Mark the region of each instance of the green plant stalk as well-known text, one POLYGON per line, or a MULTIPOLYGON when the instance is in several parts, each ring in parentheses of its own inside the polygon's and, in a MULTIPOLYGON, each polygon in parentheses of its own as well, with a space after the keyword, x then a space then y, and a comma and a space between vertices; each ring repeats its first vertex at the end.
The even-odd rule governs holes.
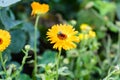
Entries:
POLYGON ((61 52, 61 51, 60 49, 57 57, 56 70, 57 74, 56 72, 56 80, 58 80, 59 75, 58 72, 60 60, 61 52))
POLYGON ((25 54, 24 58, 23 56, 22 64, 19 69, 19 72, 21 72, 25 63, 25 62, 28 57, 28 51, 24 52, 25 54))
POLYGON ((36 80, 36 77, 35 79, 37 72, 37 28, 40 15, 37 15, 34 28, 34 63, 33 76, 33 80, 36 80))
POLYGON ((81 55, 80 56, 81 53, 85 53, 85 49, 84 51, 85 46, 87 43, 87 41, 81 41, 80 45, 80 49, 78 57, 77 56, 77 60, 75 64, 76 65, 75 69, 74 73, 75 71, 75 79, 74 80, 78 79, 79 80, 80 76, 79 71, 80 73, 80 65, 79 67, 80 63, 81 55))
POLYGON ((74 65, 75 59, 74 58, 71 58, 70 70, 73 71, 74 70, 73 67, 74 69, 74 65))
POLYGON ((111 61, 110 57, 110 53, 111 41, 111 37, 109 36, 108 35, 107 46, 105 44, 106 50, 106 58, 107 58, 110 63, 111 61))
MULTIPOLYGON (((119 59, 119 56, 120 56, 120 28, 118 32, 118 42, 117 43, 118 43, 118 48, 117 48, 117 56, 114 59, 113 63, 115 63, 116 64, 116 62, 119 63, 120 59, 119 59)), ((119 27, 118 27, 119 28, 119 27)))
POLYGON ((48 75, 46 69, 45 72, 45 80, 48 80, 48 75))
POLYGON ((0 56, 1 64, 6 75, 6 80, 9 76, 9 74, 8 76, 7 71, 5 67, 5 62, 3 61, 2 52, 0 52, 0 56))
POLYGON ((111 74, 113 74, 117 71, 115 70, 113 71, 106 76, 103 80, 109 80, 109 77, 113 75, 111 74))
MULTIPOLYGON (((118 47, 117 54, 119 54, 118 56, 120 56, 120 29, 119 28, 118 37, 118 47)), ((118 62, 120 60, 119 57, 118 58, 118 62)))
MULTIPOLYGON (((28 57, 28 49, 27 51, 23 51, 23 52, 25 55, 23 58, 21 66, 19 67, 19 71, 16 71, 12 76, 12 78, 16 78, 15 77, 18 78, 15 76, 19 76, 19 75, 22 70, 26 60, 28 57)), ((16 79, 16 80, 17 80, 18 79, 16 79)))
POLYGON ((80 78, 78 77, 79 75, 80 66, 79 68, 80 56, 80 54, 77 58, 75 71, 75 80, 80 78))

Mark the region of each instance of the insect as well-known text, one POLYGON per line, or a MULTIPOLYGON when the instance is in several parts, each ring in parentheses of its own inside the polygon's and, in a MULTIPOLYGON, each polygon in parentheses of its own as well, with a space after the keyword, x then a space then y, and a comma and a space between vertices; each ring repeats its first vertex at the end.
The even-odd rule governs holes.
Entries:
POLYGON ((0 0, 0 7, 6 7, 11 5, 15 3, 21 1, 19 0, 0 0))

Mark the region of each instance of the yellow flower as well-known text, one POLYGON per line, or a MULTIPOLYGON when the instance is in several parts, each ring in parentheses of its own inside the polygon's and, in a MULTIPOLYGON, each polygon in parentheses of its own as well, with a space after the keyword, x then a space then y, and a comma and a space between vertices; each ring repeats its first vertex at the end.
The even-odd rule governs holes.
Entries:
POLYGON ((80 27, 81 30, 83 31, 88 30, 92 30, 92 29, 89 25, 85 24, 81 24, 80 27))
POLYGON ((85 33, 84 38, 86 41, 89 37, 89 35, 87 34, 86 35, 85 33))
POLYGON ((79 35, 79 39, 82 40, 84 39, 84 34, 80 33, 79 35))
POLYGON ((87 40, 89 37, 89 35, 87 34, 80 33, 79 35, 79 39, 82 40, 87 40))
POLYGON ((93 31, 89 31, 89 37, 92 38, 96 37, 96 33, 93 31))
POLYGON ((4 51, 9 45, 11 41, 11 37, 9 32, 4 30, 0 29, 0 52, 4 51))
POLYGON ((49 5, 47 4, 41 4, 38 2, 34 2, 31 4, 32 10, 31 16, 32 15, 39 14, 43 14, 47 13, 49 9, 49 5))
POLYGON ((73 42, 79 42, 79 38, 76 36, 75 36, 78 32, 74 30, 76 29, 72 29, 74 28, 70 25, 62 24, 59 25, 53 25, 51 29, 48 30, 47 34, 47 38, 50 38, 47 40, 51 41, 52 45, 54 43, 53 49, 54 48, 60 50, 63 48, 63 49, 68 50, 74 48, 76 48, 76 44, 73 42))

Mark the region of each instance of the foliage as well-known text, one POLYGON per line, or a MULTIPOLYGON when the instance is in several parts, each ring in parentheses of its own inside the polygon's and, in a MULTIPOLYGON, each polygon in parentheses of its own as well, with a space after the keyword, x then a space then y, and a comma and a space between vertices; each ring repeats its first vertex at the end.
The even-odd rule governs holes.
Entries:
POLYGON ((13 80, 50 80, 57 80, 57 78, 60 80, 119 80, 120 78, 120 41, 120 1, 118 0, 33 0, 41 3, 47 3, 49 6, 49 13, 46 12, 38 17, 36 12, 31 16, 32 9, 30 5, 34 1, 32 0, 13 0, 14 2, 10 1, 10 2, 3 6, 2 2, 0 0, 0 29, 3 29, 9 31, 11 36, 11 44, 4 52, 0 52, 1 56, 3 56, 0 63, 0 79, 13 80), (79 32, 74 36, 78 36, 81 40, 77 43, 74 44, 78 47, 70 50, 64 50, 62 49, 60 54, 60 50, 54 50, 49 42, 46 34, 48 30, 54 25, 59 24, 64 24, 64 23, 72 26, 79 32), (89 35, 89 30, 82 31, 80 27, 83 24, 87 24, 95 33, 94 37, 90 38, 89 35), (37 72, 34 72, 35 67, 37 68, 37 72), (35 50, 35 39, 37 44, 35 50), (38 21, 37 28, 36 27, 36 21, 38 21), (39 21, 35 20, 38 18, 39 21), (5 72, 4 67, 6 70, 5 72), (81 36, 82 33, 82 38, 81 36), (35 29, 36 28, 36 32, 35 29))

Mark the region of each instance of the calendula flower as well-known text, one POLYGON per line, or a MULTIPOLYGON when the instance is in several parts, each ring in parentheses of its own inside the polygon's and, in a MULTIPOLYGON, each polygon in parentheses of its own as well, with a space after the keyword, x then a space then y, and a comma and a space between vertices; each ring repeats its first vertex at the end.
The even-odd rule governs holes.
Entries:
POLYGON ((89 25, 85 24, 81 24, 80 27, 81 30, 84 31, 88 30, 92 30, 92 29, 89 25))
POLYGON ((79 39, 82 40, 86 40, 90 37, 89 36, 88 34, 80 33, 79 35, 79 39))
POLYGON ((96 37, 96 33, 94 31, 90 30, 89 33, 89 37, 92 38, 96 37))
POLYGON ((44 14, 48 12, 49 10, 49 5, 47 4, 41 4, 38 2, 34 2, 31 4, 32 10, 32 11, 31 15, 40 14, 44 14))
POLYGON ((11 37, 9 32, 5 30, 0 29, 0 52, 4 51, 9 45, 11 41, 11 37))
POLYGON ((58 25, 53 25, 51 29, 48 30, 47 34, 47 38, 50 38, 47 40, 51 41, 52 45, 54 43, 53 49, 54 48, 60 50, 63 48, 63 49, 68 50, 74 48, 76 48, 76 44, 73 42, 79 42, 79 38, 75 35, 79 32, 75 31, 75 29, 72 29, 74 28, 70 25, 62 24, 58 25))
POLYGON ((79 39, 82 40, 84 39, 84 34, 80 33, 79 35, 79 39))

